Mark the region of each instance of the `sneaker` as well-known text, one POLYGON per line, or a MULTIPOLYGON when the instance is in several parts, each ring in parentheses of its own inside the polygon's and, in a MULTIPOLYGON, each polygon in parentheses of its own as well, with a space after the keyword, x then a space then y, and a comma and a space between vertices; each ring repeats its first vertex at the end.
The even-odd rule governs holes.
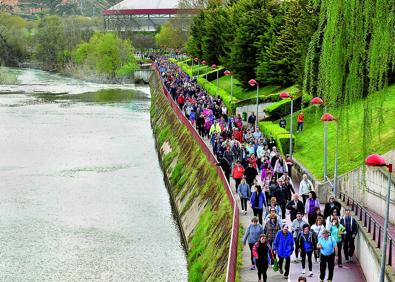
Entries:
POLYGON ((289 277, 284 275, 284 279, 289 279, 287 278, 289 277))
POLYGON ((298 263, 298 258, 297 258, 292 262, 297 263, 298 263))
POLYGON ((247 215, 247 211, 244 211, 244 215, 247 215))
POLYGON ((343 267, 342 264, 339 264, 338 267, 341 268, 343 267))
POLYGON ((306 273, 305 269, 302 269, 302 272, 300 273, 305 274, 306 273))
POLYGON ((283 274, 283 272, 282 268, 279 268, 279 273, 282 274, 283 274))
POLYGON ((312 277, 313 276, 313 272, 311 270, 309 273, 309 277, 312 277))
POLYGON ((251 270, 255 270, 256 269, 255 265, 252 265, 250 269, 251 270))

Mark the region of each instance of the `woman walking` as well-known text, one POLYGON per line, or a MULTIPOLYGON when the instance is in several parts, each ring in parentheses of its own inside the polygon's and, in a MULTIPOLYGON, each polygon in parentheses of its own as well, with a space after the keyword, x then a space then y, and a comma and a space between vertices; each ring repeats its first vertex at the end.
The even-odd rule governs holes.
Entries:
POLYGON ((332 237, 336 240, 338 252, 337 253, 338 257, 337 264, 338 262, 338 267, 342 268, 342 258, 341 254, 343 239, 344 241, 344 236, 346 232, 346 230, 344 226, 340 224, 338 217, 334 217, 332 220, 332 224, 330 228, 328 229, 331 234, 332 237))
POLYGON ((258 216, 259 220, 259 223, 262 224, 263 222, 262 218, 263 214, 263 211, 265 207, 266 201, 265 194, 262 192, 261 187, 262 186, 256 185, 256 189, 258 189, 253 193, 252 194, 250 200, 251 208, 253 209, 254 215, 254 216, 258 216))
POLYGON ((305 207, 305 214, 307 214, 308 218, 308 222, 310 226, 315 223, 315 218, 316 208, 321 206, 318 198, 317 197, 315 192, 314 191, 310 191, 308 195, 309 195, 309 197, 306 202, 305 207))
POLYGON ((248 239, 248 242, 251 254, 251 263, 252 265, 250 269, 255 271, 255 265, 253 253, 253 249, 254 245, 258 240, 261 234, 263 234, 263 228, 261 224, 258 224, 258 220, 255 216, 251 219, 251 223, 247 229, 243 239, 243 245, 245 246, 248 239))
POLYGON ((250 197, 251 194, 250 187, 246 182, 244 175, 237 189, 237 192, 240 198, 242 211, 245 214, 247 214, 247 202, 250 197))
MULTIPOLYGON (((264 230, 265 235, 266 233, 266 238, 268 243, 271 248, 272 250, 273 248, 273 243, 276 236, 279 230, 280 232, 281 228, 281 227, 278 221, 278 216, 274 213, 270 215, 268 220, 265 225, 264 230)), ((273 251, 273 255, 272 259, 273 259, 272 263, 274 263, 275 255, 273 251)))
POLYGON ((309 275, 311 277, 313 276, 312 267, 312 255, 316 247, 317 242, 313 232, 310 231, 310 227, 307 224, 303 226, 303 232, 300 233, 298 237, 298 246, 300 247, 302 262, 302 274, 306 273, 305 269, 306 259, 306 255, 308 259, 309 275))
POLYGON ((266 235, 262 234, 261 234, 259 239, 257 243, 254 244, 253 250, 253 254, 256 261, 256 264, 258 272, 258 276, 259 282, 267 282, 267 270, 271 260, 270 252, 270 248, 268 244, 266 239, 266 235))

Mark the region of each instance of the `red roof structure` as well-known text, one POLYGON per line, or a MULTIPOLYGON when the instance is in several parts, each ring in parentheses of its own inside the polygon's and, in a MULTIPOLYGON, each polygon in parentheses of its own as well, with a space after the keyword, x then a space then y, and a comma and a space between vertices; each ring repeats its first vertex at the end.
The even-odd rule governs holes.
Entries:
POLYGON ((125 0, 102 12, 104 17, 105 29, 110 30, 124 31, 128 30, 133 31, 155 31, 165 22, 177 16, 184 17, 189 17, 197 12, 199 10, 191 9, 181 9, 177 8, 178 0, 125 0))

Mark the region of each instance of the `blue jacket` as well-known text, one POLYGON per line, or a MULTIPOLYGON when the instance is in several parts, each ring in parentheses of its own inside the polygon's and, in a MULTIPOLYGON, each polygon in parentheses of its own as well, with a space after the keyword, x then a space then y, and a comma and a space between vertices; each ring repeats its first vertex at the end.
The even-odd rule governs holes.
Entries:
POLYGON ((250 190, 250 186, 246 183, 241 183, 240 185, 239 183, 238 189, 237 191, 240 198, 245 198, 249 199, 250 197, 251 192, 250 190))
POLYGON ((263 229, 262 225, 258 224, 254 225, 255 224, 250 224, 249 227, 248 227, 243 239, 243 243, 244 245, 247 241, 248 238, 248 244, 253 244, 257 242, 259 239, 260 235, 264 233, 264 229, 263 229))
POLYGON ((286 236, 285 237, 282 230, 279 230, 277 234, 274 241, 273 246, 273 248, 277 253, 279 257, 290 257, 294 250, 294 240, 291 232, 288 232, 286 236))
MULTIPOLYGON (((261 209, 265 208, 266 199, 265 194, 266 193, 261 192, 259 196, 259 203, 258 208, 261 209)), ((256 207, 255 206, 255 204, 256 192, 253 192, 250 199, 250 203, 252 208, 256 207)))

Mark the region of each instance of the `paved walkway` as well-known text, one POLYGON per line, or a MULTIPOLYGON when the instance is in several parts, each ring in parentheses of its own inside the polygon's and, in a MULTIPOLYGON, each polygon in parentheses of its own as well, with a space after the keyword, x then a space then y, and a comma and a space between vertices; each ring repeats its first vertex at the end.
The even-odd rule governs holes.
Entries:
MULTIPOLYGON (((343 268, 339 268, 335 265, 333 281, 360 282, 366 281, 360 265, 354 255, 353 262, 343 264, 343 268)), ((250 270, 251 264, 249 247, 247 245, 243 247, 242 256, 241 281, 246 282, 254 282, 258 281, 257 270, 250 270)), ((298 277, 302 275, 301 273, 302 269, 301 262, 293 263, 294 257, 293 255, 291 259, 290 274, 288 280, 285 280, 283 275, 279 274, 279 272, 274 272, 270 266, 268 270, 268 282, 287 281, 297 281, 298 277)), ((240 223, 243 227, 245 231, 250 224, 253 213, 248 205, 247 215, 240 214, 240 223)), ((307 277, 308 273, 307 260, 306 263, 306 272, 307 281, 319 281, 319 263, 315 263, 313 258, 313 277, 307 277)), ((235 182, 231 177, 230 185, 240 210, 241 210, 241 202, 235 190, 235 182)), ((295 190, 297 193, 299 190, 299 183, 294 182, 295 190)), ((290 217, 287 211, 286 219, 288 224, 290 224, 290 217)), ((204 139, 208 147, 212 148, 208 140, 204 139)))

